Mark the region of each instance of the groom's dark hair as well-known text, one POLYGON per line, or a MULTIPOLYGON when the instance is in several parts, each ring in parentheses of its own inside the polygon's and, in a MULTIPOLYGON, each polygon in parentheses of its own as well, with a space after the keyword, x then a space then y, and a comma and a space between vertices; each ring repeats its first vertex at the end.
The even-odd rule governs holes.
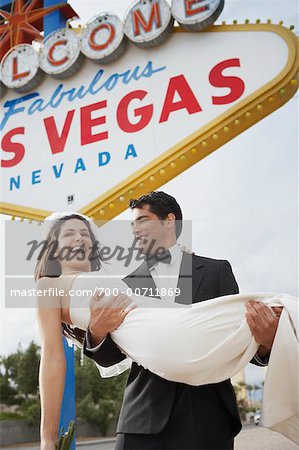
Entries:
POLYGON ((183 218, 182 211, 179 205, 174 197, 161 191, 154 191, 139 197, 138 199, 130 199, 129 206, 132 210, 136 208, 141 208, 146 205, 149 205, 150 211, 158 216, 160 220, 165 220, 169 213, 174 213, 176 221, 175 226, 177 239, 180 235, 182 230, 182 222, 183 218))

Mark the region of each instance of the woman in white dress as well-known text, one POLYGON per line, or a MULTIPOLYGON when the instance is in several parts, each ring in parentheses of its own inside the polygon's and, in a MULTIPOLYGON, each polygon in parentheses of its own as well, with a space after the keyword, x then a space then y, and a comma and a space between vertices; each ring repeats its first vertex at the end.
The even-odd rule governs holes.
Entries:
MULTIPOLYGON (((42 415, 41 416, 41 450, 54 450, 57 439, 61 404, 64 388, 66 365, 62 340, 62 333, 82 344, 84 339, 85 330, 75 326, 70 317, 70 298, 68 293, 76 276, 81 273, 101 270, 102 266, 97 239, 87 218, 79 214, 51 215, 51 226, 46 239, 46 244, 39 255, 35 273, 35 278, 37 282, 37 289, 43 290, 44 295, 38 298, 37 314, 41 339, 40 390, 42 415), (53 296, 53 292, 60 294, 53 296)), ((132 304, 132 300, 123 294, 117 298, 118 306, 115 310, 115 325, 120 325, 131 309, 122 312, 132 304)), ((89 306, 86 304, 87 312, 89 306)))
POLYGON ((253 296, 237 295, 223 297, 188 306, 164 302, 162 308, 160 300, 133 295, 126 295, 126 284, 120 281, 109 282, 100 276, 102 264, 97 240, 88 219, 78 214, 69 214, 58 217, 53 223, 46 239, 47 244, 41 252, 35 274, 38 289, 43 290, 44 296, 38 299, 39 303, 37 311, 42 349, 40 371, 40 388, 42 415, 41 420, 41 450, 54 450, 57 439, 60 411, 64 387, 66 365, 61 336, 62 332, 82 344, 90 316, 90 295, 78 297, 73 294, 87 288, 93 291, 92 305, 113 306, 115 329, 111 336, 125 355, 160 376, 172 381, 177 381, 192 385, 215 383, 226 379, 237 373, 252 359, 258 347, 250 331, 245 318, 245 302, 250 298, 263 301, 273 306, 293 304, 291 299, 285 296, 261 295, 253 296), (107 288, 116 295, 105 297, 96 292, 96 287, 107 288), (196 342, 196 346, 186 346, 183 342, 196 342), (119 294, 112 289, 117 287, 119 294))

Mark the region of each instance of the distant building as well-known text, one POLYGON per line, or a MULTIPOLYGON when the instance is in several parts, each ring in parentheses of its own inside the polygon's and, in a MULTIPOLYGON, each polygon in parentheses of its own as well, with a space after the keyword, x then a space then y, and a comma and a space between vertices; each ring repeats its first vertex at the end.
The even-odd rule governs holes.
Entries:
POLYGON ((237 374, 233 377, 232 378, 232 383, 235 389, 238 401, 239 400, 246 400, 247 402, 246 380, 245 377, 245 370, 243 370, 237 374))

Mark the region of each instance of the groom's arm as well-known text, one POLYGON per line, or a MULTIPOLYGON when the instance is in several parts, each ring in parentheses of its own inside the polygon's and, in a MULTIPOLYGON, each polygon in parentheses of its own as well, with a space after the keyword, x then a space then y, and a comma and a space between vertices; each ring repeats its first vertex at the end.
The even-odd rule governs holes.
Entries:
POLYGON ((218 296, 232 295, 240 293, 239 292, 239 288, 232 270, 232 268, 230 264, 227 260, 222 260, 220 270, 219 277, 218 292, 218 296))
POLYGON ((85 355, 90 358, 103 367, 109 367, 118 363, 127 358, 118 348, 111 338, 109 333, 113 332, 117 328, 121 325, 127 315, 134 307, 131 299, 123 294, 106 296, 102 293, 96 292, 90 302, 90 320, 89 325, 85 334, 83 349, 85 355))
POLYGON ((92 339, 91 334, 88 328, 85 337, 83 351, 86 356, 92 359, 102 367, 109 367, 120 362, 126 358, 126 357, 119 349, 116 345, 111 338, 109 333, 100 344, 96 345, 92 345, 92 339))
MULTIPOLYGON (((239 288, 233 273, 230 263, 226 260, 224 260, 220 269, 219 282, 219 296, 238 294, 239 292, 239 288)), ((260 347, 255 355, 250 362, 255 365, 262 367, 268 365, 269 356, 269 352, 264 351, 264 347, 260 347)))
POLYGON ((261 302, 248 301, 245 306, 247 307, 246 317, 248 325, 255 339, 260 345, 257 353, 255 357, 258 362, 262 361, 262 364, 257 364, 264 366, 268 364, 269 358, 279 321, 282 308, 275 307, 271 310, 268 306, 261 302))

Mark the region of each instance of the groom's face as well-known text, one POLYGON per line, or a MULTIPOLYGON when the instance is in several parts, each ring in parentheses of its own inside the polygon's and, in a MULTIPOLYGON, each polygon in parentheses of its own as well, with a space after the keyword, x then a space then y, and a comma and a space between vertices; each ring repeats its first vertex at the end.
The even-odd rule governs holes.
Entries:
POLYGON ((171 227, 168 226, 168 219, 162 220, 154 213, 150 209, 150 205, 145 205, 141 208, 137 208, 133 209, 133 219, 131 223, 133 234, 137 241, 137 246, 141 249, 142 253, 146 253, 153 254, 157 249, 162 247, 167 248, 174 243, 170 242, 171 236, 171 232, 170 234, 171 227))

